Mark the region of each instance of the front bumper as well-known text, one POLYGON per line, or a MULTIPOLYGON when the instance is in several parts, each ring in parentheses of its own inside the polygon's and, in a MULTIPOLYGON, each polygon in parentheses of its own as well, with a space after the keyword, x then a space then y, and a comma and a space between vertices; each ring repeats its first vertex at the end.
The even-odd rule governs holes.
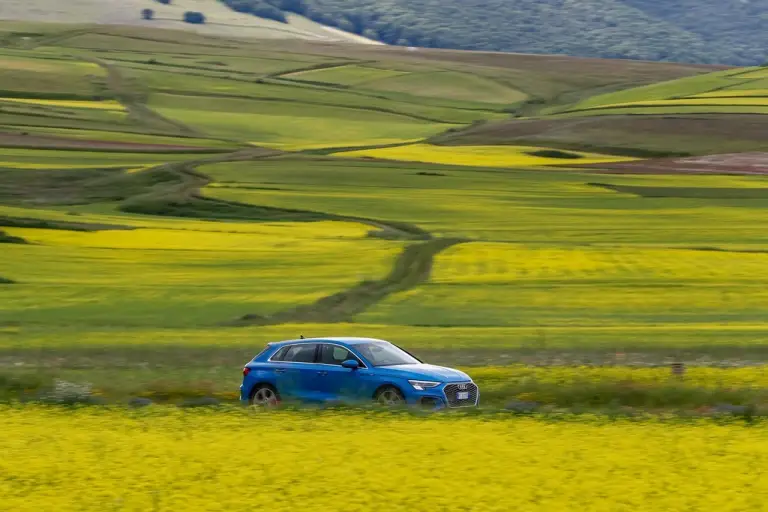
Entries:
POLYGON ((406 402, 410 405, 432 409, 475 407, 479 404, 479 389, 475 383, 471 381, 451 383, 446 383, 436 387, 420 391, 412 388, 406 393, 406 402), (463 393, 469 393, 469 399, 457 400, 456 397, 459 390, 463 393), (457 389, 460 385, 463 389, 457 389))

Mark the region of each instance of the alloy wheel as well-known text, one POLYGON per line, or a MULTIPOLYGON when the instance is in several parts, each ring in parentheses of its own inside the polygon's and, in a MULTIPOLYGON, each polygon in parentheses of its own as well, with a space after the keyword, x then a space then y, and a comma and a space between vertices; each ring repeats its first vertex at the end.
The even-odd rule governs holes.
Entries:
POLYGON ((257 407, 268 407, 276 405, 278 401, 277 396, 274 390, 268 387, 262 387, 255 392, 253 396, 252 404, 257 407))
POLYGON ((378 402, 383 405, 389 406, 393 406, 400 405, 404 402, 403 398, 399 392, 393 388, 388 388, 379 393, 378 398, 378 402))

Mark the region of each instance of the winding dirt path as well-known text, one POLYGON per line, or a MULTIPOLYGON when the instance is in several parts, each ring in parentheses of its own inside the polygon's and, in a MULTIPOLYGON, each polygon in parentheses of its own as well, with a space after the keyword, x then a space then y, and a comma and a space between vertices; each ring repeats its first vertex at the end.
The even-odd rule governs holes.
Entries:
POLYGON ((162 210, 165 203, 176 206, 185 203, 192 205, 201 201, 209 205, 216 205, 218 210, 233 206, 244 221, 251 211, 255 219, 267 212, 275 216, 303 214, 310 218, 358 222, 377 228, 370 235, 384 238, 411 241, 398 257, 388 275, 379 280, 361 282, 351 288, 322 298, 311 304, 302 305, 267 316, 252 314, 246 315, 225 324, 229 326, 272 325, 287 323, 333 323, 351 321, 356 316, 392 294, 406 291, 427 282, 431 275, 435 256, 446 249, 468 240, 456 238, 435 238, 428 232, 414 225, 407 223, 303 210, 286 210, 243 203, 220 200, 203 196, 202 189, 214 181, 196 168, 207 164, 238 161, 255 161, 280 154, 277 150, 252 148, 225 155, 213 156, 190 161, 165 164, 143 172, 159 171, 175 173, 179 179, 160 189, 155 189, 127 200, 121 210, 142 213, 140 209, 133 209, 129 206, 148 202, 162 210))
POLYGON ((171 134, 175 134, 207 138, 205 134, 180 122, 165 117, 146 106, 146 97, 140 92, 133 90, 127 80, 122 74, 117 66, 101 59, 88 57, 78 57, 82 60, 98 65, 107 72, 107 87, 115 94, 115 98, 125 107, 131 117, 137 122, 148 127, 169 130, 171 134))

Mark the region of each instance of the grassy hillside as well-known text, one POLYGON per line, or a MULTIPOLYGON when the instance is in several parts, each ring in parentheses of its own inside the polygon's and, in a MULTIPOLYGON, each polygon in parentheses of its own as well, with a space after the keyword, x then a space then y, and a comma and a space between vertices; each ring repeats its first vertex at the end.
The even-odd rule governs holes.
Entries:
POLYGON ((0 20, 13 20, 29 22, 24 29, 33 34, 39 30, 39 22, 50 22, 76 24, 128 25, 189 31, 207 35, 275 39, 293 38, 315 41, 343 41, 352 43, 379 44, 357 35, 324 26, 299 15, 289 15, 285 23, 233 11, 218 0, 175 0, 168 4, 147 0, 71 0, 63 4, 45 0, 9 0, 4 2, 0 14, 0 20), (184 12, 202 12, 206 18, 206 24, 196 25, 183 22, 184 12), (147 8, 153 10, 153 20, 142 19, 142 11, 147 8))
MULTIPOLYGON (((741 1, 737 0, 714 1, 675 0, 661 4, 647 0, 593 0, 563 3, 550 0, 494 1, 489 2, 448 0, 394 0, 387 2, 362 0, 176 0, 169 5, 139 0, 116 1, 72 0, 65 5, 46 0, 9 0, 3 3, 0 19, 34 22, 87 23, 142 26, 186 30, 208 35, 270 39, 295 39, 318 42, 337 41, 368 44, 385 42, 392 45, 548 54, 562 54, 575 56, 744 65, 758 65, 768 61, 768 40, 764 28, 764 13, 768 11, 768 0, 741 1), (205 13, 207 21, 204 25, 191 25, 180 21, 187 10, 205 13), (150 7, 155 13, 152 21, 141 20, 141 10, 150 7)), ((27 25, 32 34, 39 29, 27 25)))

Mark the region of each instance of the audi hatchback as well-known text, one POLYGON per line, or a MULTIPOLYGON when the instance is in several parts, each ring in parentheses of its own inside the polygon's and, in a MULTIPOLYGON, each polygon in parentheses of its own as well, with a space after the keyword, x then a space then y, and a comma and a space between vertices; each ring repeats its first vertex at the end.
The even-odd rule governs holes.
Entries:
POLYGON ((404 350, 387 341, 368 338, 317 338, 294 340, 268 344, 266 348, 244 367, 240 396, 243 402, 257 406, 269 406, 284 400, 308 402, 321 402, 338 401, 350 403, 374 401, 387 406, 412 405, 438 409, 477 406, 479 399, 478 387, 467 374, 454 369, 426 364, 404 350))

